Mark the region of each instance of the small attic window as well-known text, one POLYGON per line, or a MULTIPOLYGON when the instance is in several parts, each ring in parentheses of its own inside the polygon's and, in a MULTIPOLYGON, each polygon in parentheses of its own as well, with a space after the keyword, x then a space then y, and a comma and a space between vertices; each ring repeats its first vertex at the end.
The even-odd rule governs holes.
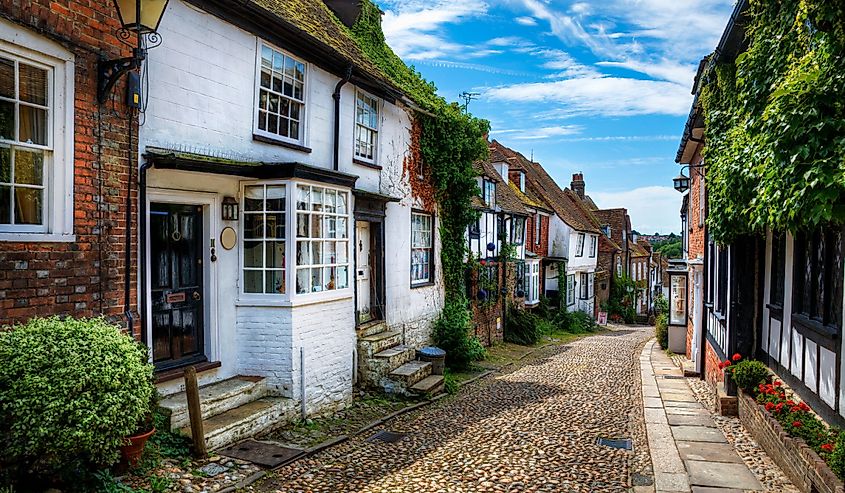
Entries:
POLYGON ((520 191, 524 193, 525 191, 525 174, 522 170, 519 173, 519 187, 520 191))

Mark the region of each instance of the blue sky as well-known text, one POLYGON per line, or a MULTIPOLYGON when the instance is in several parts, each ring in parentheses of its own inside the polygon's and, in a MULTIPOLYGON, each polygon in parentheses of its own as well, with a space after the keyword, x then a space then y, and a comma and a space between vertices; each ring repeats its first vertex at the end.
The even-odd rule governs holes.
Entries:
POLYGON ((472 114, 492 121, 491 137, 543 164, 561 186, 568 186, 573 172, 584 171, 588 191, 600 207, 628 207, 635 228, 645 233, 678 231, 681 195, 671 189, 671 180, 679 171, 674 159, 692 99, 690 90, 699 60, 714 49, 732 11, 733 0, 601 0, 589 2, 562 0, 376 0, 384 12, 383 25, 389 44, 403 59, 436 84, 444 98, 455 101, 464 90, 481 94, 469 107, 472 114))

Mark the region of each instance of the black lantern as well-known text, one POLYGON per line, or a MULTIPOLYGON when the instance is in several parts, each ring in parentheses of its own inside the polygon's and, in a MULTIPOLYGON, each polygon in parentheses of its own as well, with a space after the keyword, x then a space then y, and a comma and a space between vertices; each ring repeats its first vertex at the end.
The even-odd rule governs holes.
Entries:
POLYGON ((222 206, 222 219, 226 221, 234 221, 238 220, 239 214, 239 208, 238 201, 232 197, 228 196, 223 199, 222 206))
MULTIPOLYGON (((125 73, 140 68, 146 57, 147 49, 155 47, 162 42, 157 30, 169 0, 113 0, 122 26, 116 33, 118 40, 132 48, 132 56, 113 60, 101 61, 99 65, 98 100, 101 104, 106 100, 113 87, 125 73)), ((136 108, 139 102, 133 100, 136 108)))
POLYGON ((690 178, 681 173, 676 177, 673 180, 674 189, 681 193, 686 192, 690 187, 690 178))

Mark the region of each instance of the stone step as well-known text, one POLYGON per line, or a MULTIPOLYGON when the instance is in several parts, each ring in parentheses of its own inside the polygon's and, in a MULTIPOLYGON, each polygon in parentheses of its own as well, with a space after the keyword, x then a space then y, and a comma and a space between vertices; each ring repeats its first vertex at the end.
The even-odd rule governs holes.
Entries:
POLYGON ((392 370, 402 365, 415 359, 416 355, 416 349, 412 347, 404 345, 399 345, 387 349, 377 353, 373 356, 373 359, 382 361, 386 363, 388 367, 392 370))
MULTIPOLYGON (((207 450, 213 450, 227 446, 246 438, 252 437, 293 420, 297 415, 298 406, 295 400, 281 397, 263 397, 202 421, 207 450)), ((184 435, 191 436, 191 429, 189 425, 180 430, 184 435)))
POLYGON ((359 337, 367 337, 389 330, 385 321, 380 320, 378 321, 373 321, 367 322, 358 326, 356 330, 359 337))
POLYGON ((418 382, 432 374, 432 363, 415 360, 402 365, 390 372, 389 378, 402 384, 405 388, 409 388, 418 382))
POLYGON ((374 357, 374 355, 387 349, 400 345, 402 341, 402 334, 398 331, 383 331, 379 333, 358 339, 358 344, 359 358, 366 359, 374 357))
POLYGON ((413 385, 410 389, 413 392, 420 394, 426 394, 435 395, 443 392, 445 388, 445 381, 443 375, 430 375, 413 385))
MULTIPOLYGON (((237 376, 232 378, 201 387, 199 391, 203 419, 210 418, 265 396, 267 392, 265 378, 259 377, 237 376)), ((170 409, 172 413, 171 418, 171 428, 175 430, 189 425, 189 418, 187 408, 187 401, 185 392, 180 392, 162 399, 160 406, 170 409)))

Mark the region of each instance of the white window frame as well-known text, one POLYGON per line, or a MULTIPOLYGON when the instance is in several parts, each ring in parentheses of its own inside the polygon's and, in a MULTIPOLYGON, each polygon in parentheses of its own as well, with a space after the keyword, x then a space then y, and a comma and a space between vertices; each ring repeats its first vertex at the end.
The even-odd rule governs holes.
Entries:
POLYGON ((567 307, 575 304, 575 274, 570 274, 566 276, 566 289, 567 307))
MULTIPOLYGON (((256 51, 253 112, 253 133, 258 136, 280 142, 306 146, 308 130, 308 93, 310 85, 310 68, 307 62, 295 56, 289 52, 261 39, 257 39, 256 51), (262 49, 266 47, 304 65, 302 100, 298 102, 301 106, 299 121, 300 134, 298 139, 287 137, 259 128, 260 103, 262 60, 262 49)), ((295 99, 282 94, 280 97, 296 101, 295 99)))
POLYGON ((584 251, 585 233, 578 233, 576 248, 575 257, 583 257, 584 251))
POLYGON ((591 243, 590 241, 590 246, 589 257, 591 258, 595 258, 597 253, 597 243, 598 237, 594 235, 591 235, 590 237, 591 243))
POLYGON ((526 218, 521 216, 514 216, 511 223, 511 242, 515 245, 521 246, 525 243, 526 223, 526 218))
POLYGON ((525 302, 527 305, 531 305, 539 303, 539 279, 540 264, 539 260, 526 260, 526 277, 527 281, 526 298, 525 302))
POLYGON ((541 220, 542 216, 539 212, 534 214, 534 220, 535 221, 534 228, 534 243, 537 245, 541 245, 541 220))
POLYGON ((496 191, 497 183, 493 180, 485 177, 482 181, 482 199, 489 208, 494 209, 496 205, 496 191))
POLYGON ((287 245, 290 240, 288 213, 289 209, 288 204, 290 200, 290 186, 286 183, 276 183, 261 182, 257 183, 245 183, 242 189, 240 205, 241 214, 240 259, 241 291, 248 296, 287 296, 290 285, 287 281, 287 274, 289 258, 287 245), (266 226, 261 238, 246 238, 246 216, 261 215, 266 218, 267 214, 283 214, 285 236, 281 238, 268 238, 266 234, 266 226), (282 268, 270 267, 266 266, 267 254, 267 245, 272 242, 283 242, 285 250, 284 260, 282 268), (267 211, 267 187, 284 187, 285 205, 284 209, 279 211, 267 211), (261 253, 262 267, 247 267, 245 263, 246 241, 253 242, 260 242, 262 246, 261 253), (262 211, 247 211, 245 205, 246 197, 245 192, 248 187, 259 187, 263 188, 262 211), (265 292, 268 272, 277 272, 281 270, 284 287, 284 293, 265 292), (262 272, 262 292, 246 292, 246 271, 262 272))
MULTIPOLYGON (((292 259, 294 272, 293 283, 289 289, 293 289, 293 294, 298 297, 303 297, 328 293, 342 292, 351 289, 352 265, 350 253, 350 246, 352 239, 350 233, 352 218, 351 210, 352 206, 351 191, 334 187, 320 183, 312 183, 298 182, 293 184, 295 193, 292 201, 293 229, 289 234, 293 235, 294 246, 292 259), (328 289, 317 291, 311 291, 300 293, 296 284, 297 277, 300 270, 333 268, 339 269, 346 266, 346 287, 328 289), (345 262, 338 261, 326 263, 309 264, 298 265, 297 250, 300 242, 316 242, 322 242, 324 247, 326 242, 334 242, 336 246, 345 242, 347 252, 345 262), (324 192, 329 191, 346 194, 346 209, 345 213, 336 212, 316 211, 310 208, 306 210, 299 210, 298 205, 300 187, 309 187, 309 204, 315 188, 320 189, 324 192), (307 214, 309 218, 309 231, 311 231, 311 222, 315 216, 322 216, 324 220, 333 216, 337 221, 345 218, 346 226, 345 236, 339 236, 342 230, 336 225, 334 239, 322 234, 318 237, 299 237, 297 228, 300 214, 307 214)), ((313 257, 313 250, 308 254, 313 257)), ((342 250, 336 249, 336 254, 342 250)))
POLYGON ((428 285, 434 282, 434 257, 435 253, 434 249, 435 219, 434 215, 426 212, 414 210, 411 213, 411 219, 410 258, 411 261, 409 274, 410 278, 410 283, 412 287, 424 285, 428 285), (414 245, 414 216, 425 217, 430 221, 430 228, 429 232, 430 245, 420 247, 414 245), (427 278, 414 279, 414 250, 429 250, 428 262, 429 274, 427 278))
POLYGON ((587 300, 590 298, 589 293, 589 273, 581 272, 579 278, 580 283, 579 290, 579 299, 583 300, 587 300))
POLYGON ((380 144, 380 132, 382 116, 382 100, 356 87, 355 90, 355 95, 353 119, 353 153, 354 159, 372 164, 377 164, 380 144), (373 128, 358 122, 358 105, 359 97, 366 99, 372 100, 374 108, 376 112, 376 126, 373 128), (358 154, 358 127, 361 127, 374 133, 375 136, 373 146, 373 157, 369 158, 358 154))
POLYGON ((48 70, 48 104, 47 145, 43 146, 3 140, 3 143, 19 147, 44 151, 43 225, 0 225, 0 241, 19 242, 72 242, 77 240, 73 233, 74 161, 74 135, 75 59, 73 54, 60 45, 0 18, 0 55, 48 70))

